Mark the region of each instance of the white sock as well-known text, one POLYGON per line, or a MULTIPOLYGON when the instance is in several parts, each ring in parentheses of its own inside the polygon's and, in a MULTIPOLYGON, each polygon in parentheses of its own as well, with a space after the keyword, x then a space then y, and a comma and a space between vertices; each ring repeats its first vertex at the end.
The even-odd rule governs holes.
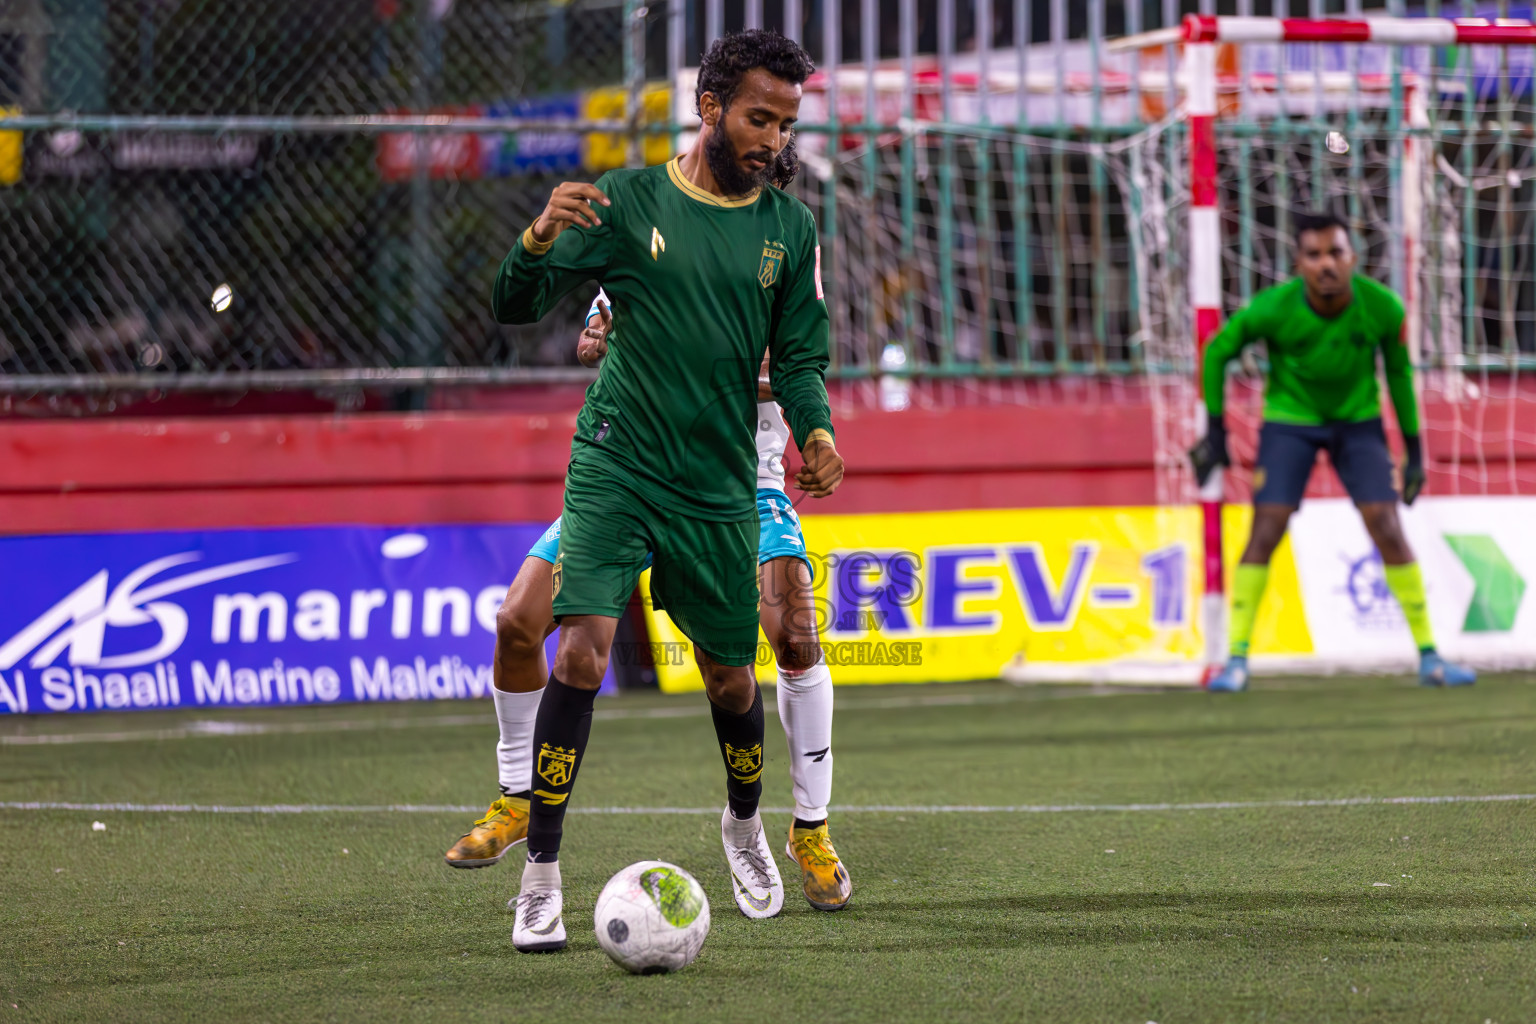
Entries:
POLYGON ((833 707, 833 686, 830 671, 823 659, 802 675, 792 678, 779 671, 777 697, 780 720, 785 731, 791 758, 790 766, 796 818, 813 821, 826 818, 831 792, 833 765, 831 746, 833 707))
POLYGON ((508 692, 493 688, 493 698, 501 736, 496 747, 500 787, 507 793, 517 793, 532 789, 532 739, 536 717, 542 696, 542 690, 523 693, 508 692))
POLYGON ((754 813, 749 819, 739 819, 727 808, 722 820, 722 829, 734 847, 752 846, 758 833, 762 828, 760 814, 754 813))
POLYGON ((521 891, 538 891, 557 890, 562 888, 562 879, 558 861, 535 862, 529 861, 524 864, 521 880, 521 891))

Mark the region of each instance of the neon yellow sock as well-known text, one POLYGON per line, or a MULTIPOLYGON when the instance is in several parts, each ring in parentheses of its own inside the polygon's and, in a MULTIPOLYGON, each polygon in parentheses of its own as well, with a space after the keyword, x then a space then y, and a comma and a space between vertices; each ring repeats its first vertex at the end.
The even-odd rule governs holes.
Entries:
POLYGON ((1238 564, 1233 575, 1230 620, 1230 642, 1229 651, 1232 656, 1246 656, 1260 603, 1267 585, 1269 565, 1238 564))
POLYGON ((1434 644, 1421 570, 1417 561, 1401 565, 1387 565, 1383 567, 1385 582, 1399 603, 1416 645, 1421 652, 1433 650, 1434 644))

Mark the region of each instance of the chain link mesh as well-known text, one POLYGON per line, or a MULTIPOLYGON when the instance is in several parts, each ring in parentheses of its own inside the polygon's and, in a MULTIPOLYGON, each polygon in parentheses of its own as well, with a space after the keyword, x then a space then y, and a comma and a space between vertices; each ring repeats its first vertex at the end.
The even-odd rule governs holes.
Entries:
POLYGON ((501 328, 490 319, 487 296, 499 261, 557 182, 591 156, 592 139, 571 131, 500 135, 459 132, 388 133, 357 118, 422 113, 577 122, 623 115, 599 100, 622 82, 624 34, 621 0, 519 3, 484 0, 355 0, 323 6, 286 0, 152 0, 128 5, 97 0, 15 0, 0 5, 0 109, 31 118, 32 127, 0 134, 0 292, 0 372, 11 377, 283 373, 412 367, 487 368, 566 363, 576 302, 537 329, 501 328))
MULTIPOLYGON (((0 132, 0 386, 50 379, 86 387, 130 375, 163 380, 402 376, 411 368, 474 378, 574 363, 572 337, 587 296, 575 296, 539 326, 509 329, 492 323, 486 299, 499 261, 558 181, 622 164, 633 148, 664 159, 671 137, 593 133, 625 118, 627 88, 667 77, 666 25, 676 0, 341 0, 320 5, 289 0, 5 0, 0 3, 0 109, 25 119, 0 132), (451 127, 422 126, 429 117, 462 118, 451 127)), ((1020 131, 933 122, 802 133, 807 168, 796 188, 823 224, 836 373, 876 375, 895 349, 904 372, 940 376, 1188 374, 1194 356, 1174 345, 1191 336, 1183 271, 1185 196, 1183 133, 1175 116, 1159 126, 1020 131)), ((1531 55, 1477 67, 1449 52, 1412 57, 1427 120, 1411 133, 1425 147, 1416 186, 1404 185, 1406 132, 1388 122, 1382 101, 1264 114, 1252 109, 1222 120, 1227 309, 1288 272, 1285 210, 1326 199, 1346 205, 1371 274, 1402 273, 1401 203, 1418 199, 1421 359, 1452 371, 1525 365, 1536 353, 1536 183, 1529 135, 1531 55), (1355 149, 1340 160, 1319 147, 1328 126, 1347 133, 1355 149)), ((641 121, 665 125, 674 107, 665 89, 650 89, 641 121)), ((901 100, 899 87, 880 86, 879 107, 901 100)))
MULTIPOLYGON (((1441 99, 1439 107, 1407 94, 1353 90, 1300 98, 1295 108, 1217 121, 1218 208, 1221 214, 1222 309, 1230 315, 1257 292, 1294 276, 1292 213, 1328 209, 1347 220, 1359 259, 1357 272, 1393 286, 1407 301, 1406 340, 1414 356, 1430 450, 1451 473, 1451 493, 1524 493, 1536 488, 1529 461, 1536 437, 1521 430, 1536 402, 1530 370, 1536 363, 1536 293, 1530 275, 1536 246, 1536 155, 1528 128, 1532 113, 1528 73, 1522 84, 1491 78, 1469 95, 1429 87, 1429 75, 1408 80, 1441 99)), ((1187 455, 1204 426, 1187 266, 1190 187, 1186 127, 1177 115, 1115 151, 1111 171, 1140 204, 1133 246, 1139 333, 1151 373, 1160 503, 1193 502, 1197 494, 1187 455)), ((1262 406, 1264 359, 1262 345, 1246 351, 1225 405, 1234 462, 1229 500, 1249 495, 1262 406)))
POLYGON ((847 139, 833 160, 809 160, 821 178, 803 183, 801 195, 825 226, 834 222, 837 247, 828 287, 843 300, 832 304, 835 366, 877 368, 886 344, 900 344, 908 371, 928 375, 1088 373, 1128 373, 1140 370, 1141 354, 1135 345, 1126 196, 1108 173, 1102 146, 1041 135, 924 125, 907 140, 883 137, 870 144, 847 139))

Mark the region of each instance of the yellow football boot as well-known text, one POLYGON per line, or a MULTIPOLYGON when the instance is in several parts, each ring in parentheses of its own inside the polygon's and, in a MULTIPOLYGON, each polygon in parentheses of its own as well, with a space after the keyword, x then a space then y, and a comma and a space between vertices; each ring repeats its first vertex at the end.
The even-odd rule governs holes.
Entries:
POLYGON ((447 865, 458 868, 479 868, 497 863, 513 846, 526 841, 529 822, 529 800, 520 798, 503 796, 492 803, 484 816, 474 822, 472 829, 458 840, 445 856, 447 865))
POLYGON ((823 824, 814 829, 791 828, 786 853, 802 870, 804 895, 814 908, 826 911, 835 911, 846 907, 851 897, 852 885, 850 875, 840 860, 830 840, 827 825, 823 824))

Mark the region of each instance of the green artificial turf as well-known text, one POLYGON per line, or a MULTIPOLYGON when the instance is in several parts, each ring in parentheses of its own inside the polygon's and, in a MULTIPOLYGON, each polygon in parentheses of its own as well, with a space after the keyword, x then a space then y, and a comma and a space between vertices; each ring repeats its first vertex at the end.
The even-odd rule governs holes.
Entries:
MULTIPOLYGON (((506 899, 516 891, 519 857, 481 871, 449 870, 440 857, 474 812, 337 811, 295 814, 0 809, 0 1024, 7 1020, 434 1020, 520 1022, 1037 1020, 1180 1024, 1210 1021, 1419 1021, 1515 1024, 1536 1018, 1536 801, 1275 806, 1285 800, 1536 793, 1536 679, 1504 675, 1454 693, 1384 678, 1266 682, 1245 696, 1017 689, 999 685, 840 689, 834 804, 898 809, 833 812, 833 835, 856 883, 852 907, 838 915, 813 911, 792 888, 778 920, 747 921, 734 912, 717 835, 724 777, 703 697, 627 696, 603 701, 573 802, 577 808, 705 808, 705 813, 571 814, 562 858, 570 950, 532 957, 512 951, 506 899), (604 880, 627 862, 669 859, 696 873, 712 899, 714 928, 698 961, 676 976, 630 977, 603 957, 591 932, 591 905, 604 880), (1109 811, 1063 805, 1253 802, 1252 807, 1109 811), (934 812, 955 805, 1016 808, 934 812)), ((488 703, 38 718, 0 723, 0 735, 102 732, 103 742, 0 745, 0 801, 226 805, 483 805, 494 796, 494 721, 488 703)), ((765 796, 774 837, 789 825, 783 734, 771 716, 765 796)))

